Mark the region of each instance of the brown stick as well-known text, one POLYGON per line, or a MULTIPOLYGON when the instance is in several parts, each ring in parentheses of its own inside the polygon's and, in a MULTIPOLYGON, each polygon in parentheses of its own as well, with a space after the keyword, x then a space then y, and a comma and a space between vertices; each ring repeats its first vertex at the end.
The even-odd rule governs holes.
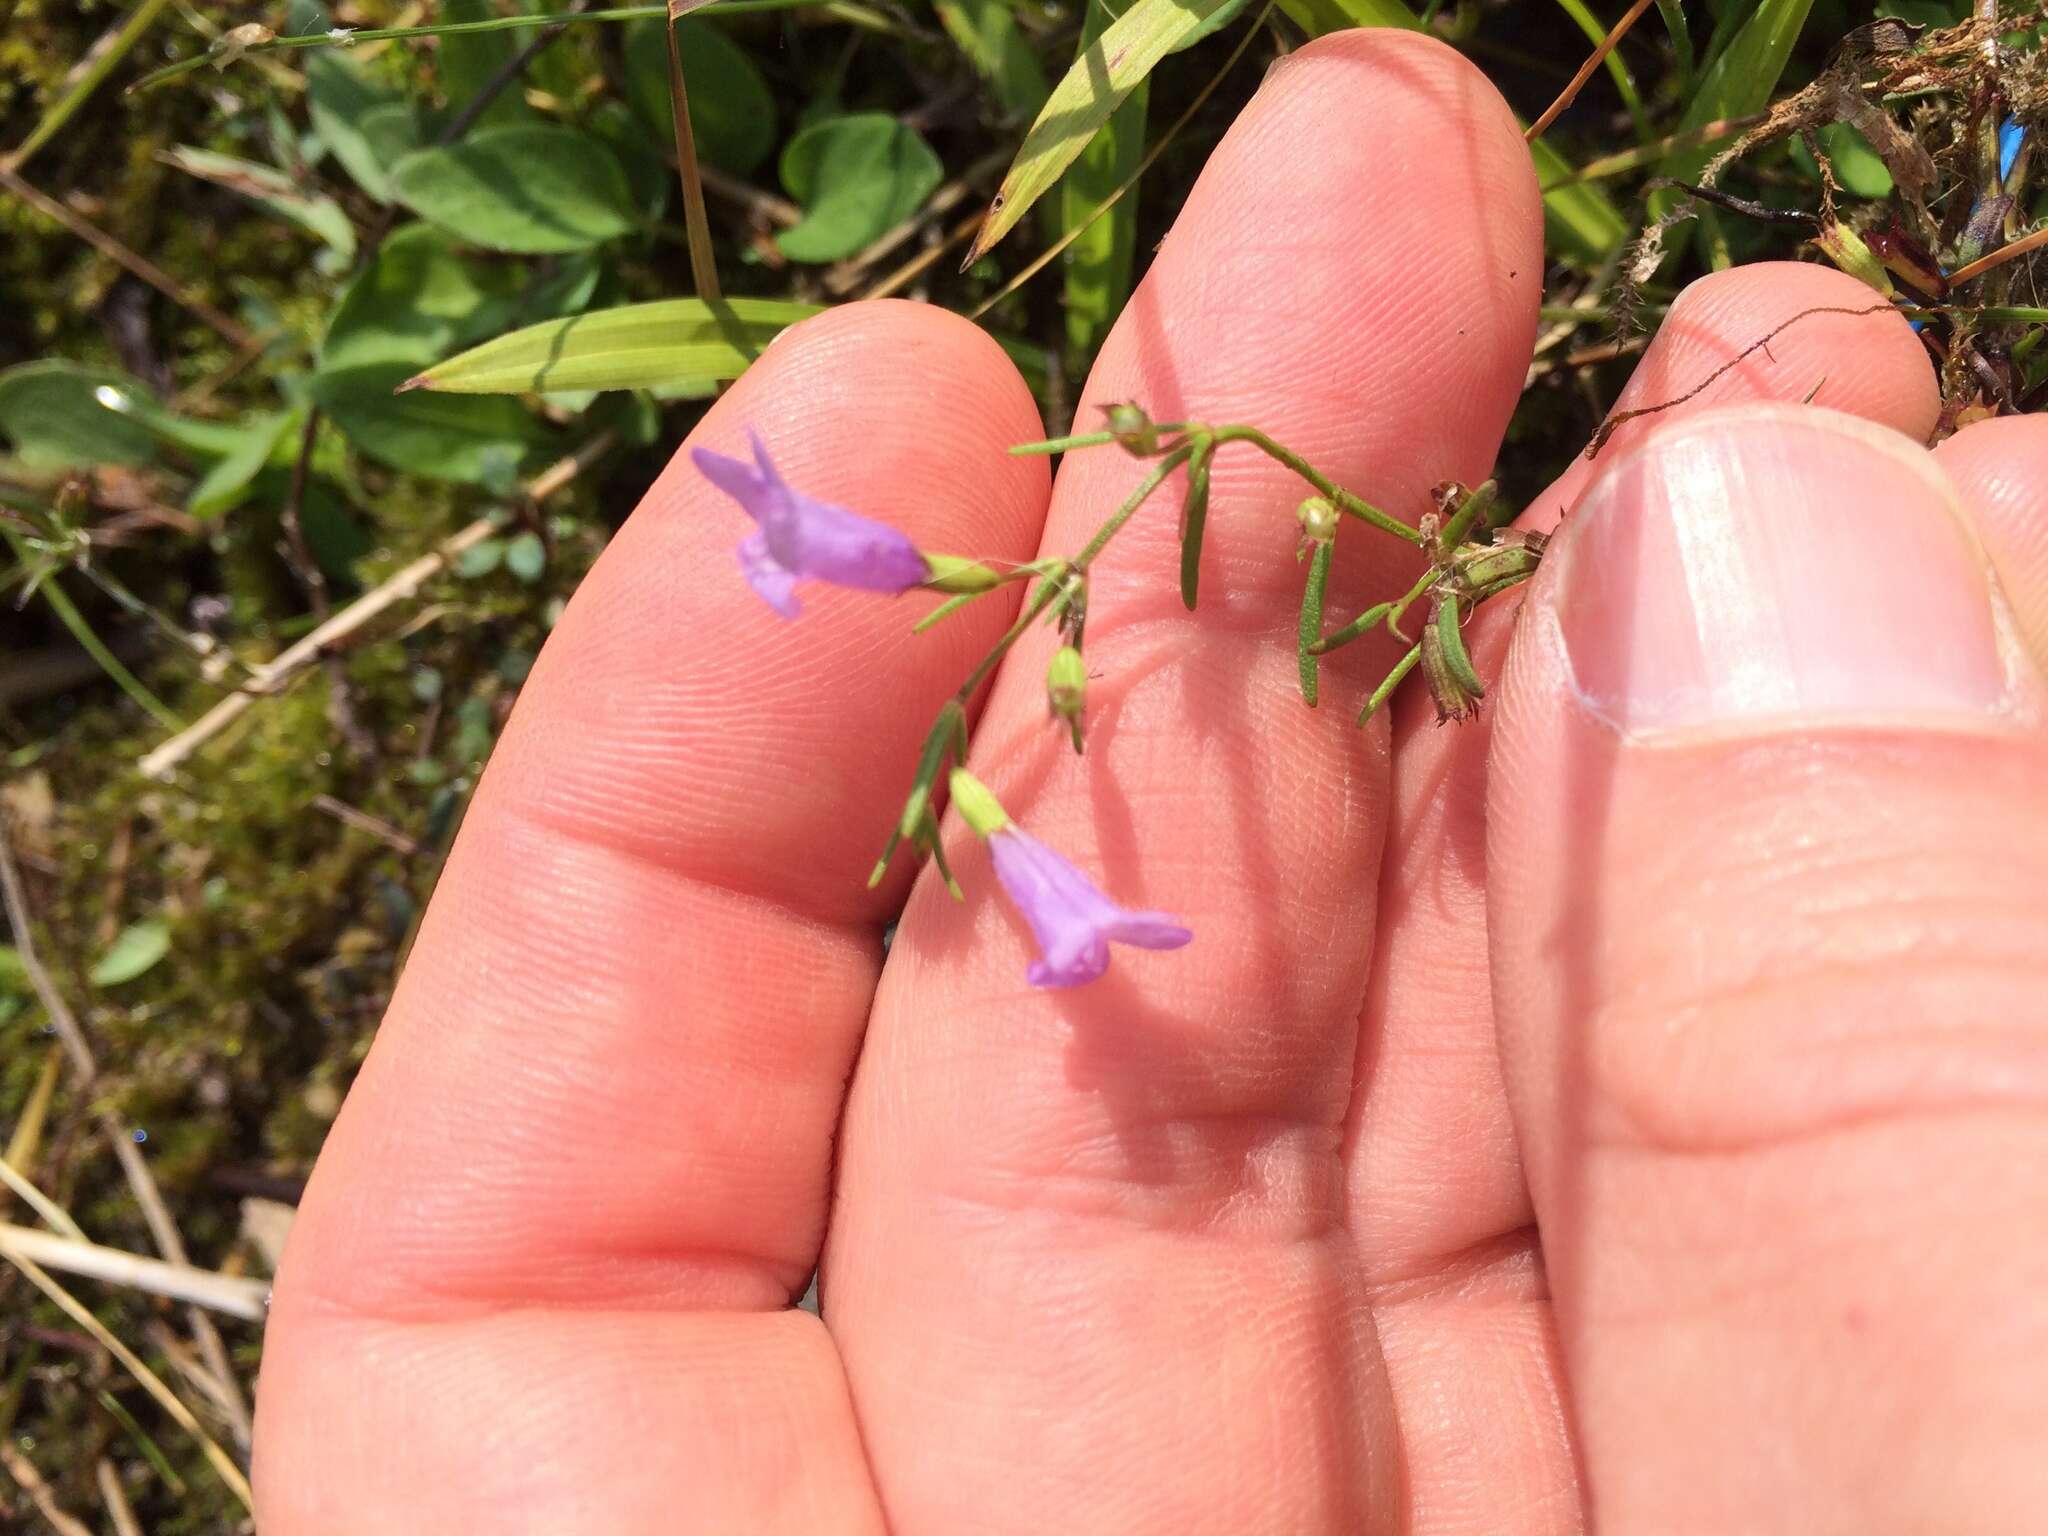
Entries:
POLYGON ((1651 4, 1651 0, 1636 0, 1631 7, 1615 25, 1547 109, 1525 132, 1525 142, 1534 142, 1571 103, 1595 71, 1651 4))
MULTIPOLYGON (((204 744, 245 713, 257 700, 275 694, 323 656, 347 643, 369 623, 411 596, 464 552, 495 534, 499 527, 487 517, 474 521, 329 618, 268 663, 256 668, 244 689, 228 695, 192 725, 145 756, 137 766, 146 778, 164 779, 204 744)), ((530 483, 526 495, 539 502, 564 488, 613 444, 612 434, 603 432, 571 457, 563 459, 530 483)))
POLYGON ((0 166, 0 186, 206 322, 238 348, 254 344, 254 336, 237 321, 202 300, 160 268, 57 201, 29 184, 13 171, 0 166))

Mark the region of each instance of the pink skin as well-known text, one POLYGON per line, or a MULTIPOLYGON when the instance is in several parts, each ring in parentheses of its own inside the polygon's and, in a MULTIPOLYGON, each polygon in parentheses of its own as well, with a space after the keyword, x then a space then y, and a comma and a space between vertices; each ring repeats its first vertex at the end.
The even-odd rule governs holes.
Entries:
MULTIPOLYGON (((679 456, 579 592, 536 669, 466 823, 388 1019, 316 1172, 278 1282, 260 1393, 256 1479, 265 1536, 358 1531, 1358 1533, 2022 1530, 2039 1522, 2048 1276, 2048 741, 2033 640, 2048 634, 2048 428, 1974 428, 1927 457, 1934 380, 1902 321, 1879 316, 1802 324, 1683 412, 1630 430, 1529 513, 1546 522, 1590 492, 1531 593, 1472 626, 1491 697, 1477 725, 1437 730, 1416 697, 1360 734, 1348 711, 1388 653, 1342 654, 1313 713, 1292 692, 1294 486, 1243 452, 1217 466, 1201 613, 1179 610, 1171 515, 1136 522, 1102 565, 1090 612, 1090 750, 1078 762, 1044 720, 1046 644, 1027 642, 988 694, 975 763, 1008 808, 1128 907, 1177 913, 1202 939, 1176 954, 1128 952, 1094 985, 1051 994, 1024 983, 1032 938, 996 899, 987 851, 951 828, 967 906, 899 870, 873 894, 862 883, 931 714, 1010 611, 993 601, 912 642, 904 602, 823 589, 784 627, 731 570, 731 505, 679 456), (1731 562, 1797 597, 1798 628, 1704 614, 1731 562), (789 1308, 821 1254, 827 1323, 789 1308)), ((1512 118, 1476 71, 1425 39, 1381 32, 1324 39, 1278 68, 1210 161, 1082 397, 1261 423, 1397 513, 1490 467, 1535 335, 1541 209, 1512 118)), ((888 303, 837 310, 795 329, 707 417, 690 444, 732 453, 754 423, 805 492, 894 523, 923 546, 1017 559, 1075 548, 1132 476, 1116 454, 1079 455, 1049 490, 1042 463, 1000 454, 1039 429, 1027 391, 985 335, 938 311, 888 303)), ((1700 284, 1640 365, 1654 401, 1805 306, 1859 302, 1855 283, 1805 267, 1748 269, 1700 284)), ((1344 535, 1331 611, 1366 602, 1414 569, 1390 541, 1344 535)))

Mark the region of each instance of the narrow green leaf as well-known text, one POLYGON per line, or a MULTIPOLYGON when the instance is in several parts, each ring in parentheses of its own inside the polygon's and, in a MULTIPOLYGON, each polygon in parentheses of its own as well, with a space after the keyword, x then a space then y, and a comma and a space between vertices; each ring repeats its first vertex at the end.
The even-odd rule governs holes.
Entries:
MULTIPOLYGON (((751 176, 769 156, 778 136, 775 98, 750 54, 709 18, 689 18, 675 24, 677 47, 687 84, 690 125, 699 158, 740 178, 751 176)), ((666 48, 659 20, 629 25, 623 36, 626 98, 647 132, 665 151, 672 142, 673 131, 666 48)), ((673 173, 664 173, 665 186, 673 173)))
POLYGON ((583 249, 630 232, 637 226, 629 184, 616 158, 601 141, 573 130, 548 126, 514 126, 483 131, 458 144, 415 152, 393 167, 396 194, 409 207, 460 240, 495 250, 520 253, 555 253, 583 249))
POLYGON ((1333 557, 1334 540, 1318 540, 1313 550, 1299 617, 1297 642, 1299 681, 1305 702, 1313 709, 1319 702, 1319 653, 1315 648, 1321 637, 1326 590, 1333 557))
POLYGON ((298 420, 297 413, 277 412, 254 417, 239 429, 237 442, 209 468, 188 496, 186 510, 200 519, 212 518, 232 508, 245 497, 250 486, 263 469, 289 426, 298 420))
POLYGON ((1068 168, 1115 110, 1163 57, 1192 35, 1229 0, 1136 0, 1071 64, 1035 120, 1002 183, 965 261, 970 266, 1002 239, 1068 168))
POLYGON ((538 424, 517 401, 507 398, 466 398, 428 394, 397 396, 392 393, 408 374, 409 366, 385 364, 317 374, 311 386, 315 399, 360 452, 393 468, 437 479, 491 486, 510 485, 523 461, 544 439, 538 424))
MULTIPOLYGON (((1069 369, 1077 377, 1082 376, 1129 296, 1132 286, 1139 187, 1134 187, 1115 206, 1089 226, 1071 243, 1064 259, 1064 304, 1069 369)), ((1089 142, 1060 182, 1060 220, 1067 231, 1087 221, 1098 205, 1133 174, 1143 156, 1150 82, 1141 81, 1089 142)), ((1108 0, 1090 0, 1079 47, 1084 55, 1119 13, 1108 0)))
MULTIPOLYGON (((1759 112, 1770 102, 1814 0, 1761 0, 1705 72, 1678 126, 1680 130, 1693 129, 1722 118, 1759 112)), ((1680 181, 1694 182, 1714 150, 1696 147, 1673 152, 1659 166, 1659 174, 1680 181)), ((1683 194, 1671 187, 1652 194, 1649 213, 1654 220, 1670 210, 1683 194)))
POLYGON ((356 252, 356 232, 344 212, 332 198, 303 190, 288 173, 273 166, 186 146, 177 146, 163 153, 163 161, 186 173, 236 192, 269 212, 308 231, 347 260, 356 252))
POLYGON ((1180 589, 1184 607, 1193 612, 1197 605, 1200 568, 1210 493, 1210 468, 1214 444, 1208 432, 1198 431, 1195 435, 1197 445, 1187 464, 1187 489, 1182 511, 1180 589))
MULTIPOLYGON (((1035 115, 1045 103, 1050 87, 1042 66, 1017 21, 1010 0, 934 0, 943 28, 978 72, 989 83, 1005 112, 1017 117, 1035 115)), ((1098 0, 1091 0, 1083 37, 1088 36, 1102 7, 1098 0)))
POLYGON ((156 965, 169 952, 170 940, 168 925, 161 919, 144 919, 126 927, 88 971, 88 978, 96 987, 113 987, 138 978, 156 965))
POLYGON ((87 467, 98 464, 146 465, 158 456, 158 436, 126 412, 108 408, 99 392, 104 389, 119 391, 121 397, 147 398, 148 392, 140 382, 118 371, 90 368, 57 358, 22 364, 0 373, 0 432, 12 441, 15 454, 27 465, 38 468, 87 467))
POLYGON ((411 383, 420 388, 456 393, 518 393, 549 390, 650 388, 682 380, 728 380, 737 377, 783 328, 821 310, 819 306, 786 301, 744 298, 711 302, 683 299, 625 306, 531 326, 498 338, 432 367, 411 383))
POLYGON ((920 134, 894 117, 883 113, 861 113, 824 119, 800 131, 785 148, 779 165, 784 188, 805 209, 802 221, 777 236, 777 246, 792 260, 808 262, 834 261, 850 256, 913 214, 943 179, 943 165, 920 134))
POLYGON ((1421 28, 1419 18, 1400 0, 1280 0, 1280 8, 1314 37, 1351 27, 1393 27, 1412 30, 1421 28))

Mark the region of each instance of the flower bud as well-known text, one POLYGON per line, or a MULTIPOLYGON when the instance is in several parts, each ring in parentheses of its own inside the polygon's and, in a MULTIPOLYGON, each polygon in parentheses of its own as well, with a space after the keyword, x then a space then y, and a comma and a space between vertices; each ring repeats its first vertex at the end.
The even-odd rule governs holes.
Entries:
POLYGON ((1106 408, 1107 427, 1115 436, 1118 444, 1134 455, 1147 456, 1158 453, 1159 441, 1157 426, 1142 407, 1133 402, 1125 402, 1106 408))
POLYGON ((1010 818, 990 791, 968 771, 956 768, 950 775, 949 784, 952 804, 977 836, 984 839, 1010 824, 1010 818))
POLYGON ((1332 502, 1322 496, 1312 496, 1302 501, 1297 508, 1296 515, 1305 539, 1314 543, 1327 543, 1335 539, 1339 521, 1339 512, 1332 502))
POLYGON ((1813 242, 1829 260, 1840 269, 1886 297, 1892 297, 1896 291, 1890 276, 1868 244, 1850 227, 1839 221, 1829 221, 1813 242))
POLYGON ((1047 673, 1047 695, 1050 712, 1056 717, 1070 719, 1080 716, 1084 709, 1087 677, 1085 662, 1081 652, 1071 645, 1061 646, 1052 659, 1047 673))
POLYGON ((923 585, 932 590, 958 594, 986 592, 1004 584, 1009 578, 985 564, 963 557, 925 553, 923 557, 930 573, 923 585))

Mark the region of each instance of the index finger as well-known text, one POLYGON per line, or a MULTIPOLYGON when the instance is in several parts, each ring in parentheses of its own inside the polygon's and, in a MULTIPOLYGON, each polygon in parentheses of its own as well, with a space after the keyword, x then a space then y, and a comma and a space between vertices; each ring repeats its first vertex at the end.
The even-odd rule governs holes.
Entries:
MULTIPOLYGON (((468 1529, 492 1479, 522 1479, 531 1459, 501 1442, 486 1460, 465 1429, 472 1394, 515 1399, 526 1384, 599 1409, 576 1438, 594 1457, 633 1457, 652 1434, 720 1463, 733 1449, 703 1435, 705 1381, 677 1368, 643 1380, 646 1360, 686 1355, 750 1392, 791 1371, 808 1382, 771 1414, 796 1441, 758 1429, 720 1479, 729 1490, 808 1442, 806 1485, 865 1478, 836 1366, 820 1331, 793 1345, 787 1327, 707 1332, 692 1318, 666 1334, 654 1312, 784 1309, 805 1284, 823 1229, 833 1130, 881 959, 880 929, 903 887, 868 892, 864 880, 930 714, 1007 616, 993 599, 913 645, 910 625, 925 603, 813 588, 800 623, 786 624, 746 588, 733 556, 747 519, 678 453, 577 594, 538 662, 454 850, 382 1032, 317 1167, 278 1283, 263 1401, 267 1520, 348 1496, 353 1528, 420 1529, 438 1499, 463 1497, 468 1529), (591 1319, 626 1312, 614 1337, 591 1319)), ((1039 429, 1032 398, 996 344, 965 322, 919 305, 842 308, 795 328, 708 414, 690 443, 735 452, 755 427, 795 485, 900 525, 926 548, 1025 558, 1035 550, 1048 492, 1045 464, 1002 452, 1039 429)), ((565 1467, 541 1497, 637 1497, 647 1472, 565 1467)), ((635 1528, 603 1498, 558 1530, 635 1528)), ((497 1434, 516 1443, 534 1416, 496 1414, 497 1434)))

